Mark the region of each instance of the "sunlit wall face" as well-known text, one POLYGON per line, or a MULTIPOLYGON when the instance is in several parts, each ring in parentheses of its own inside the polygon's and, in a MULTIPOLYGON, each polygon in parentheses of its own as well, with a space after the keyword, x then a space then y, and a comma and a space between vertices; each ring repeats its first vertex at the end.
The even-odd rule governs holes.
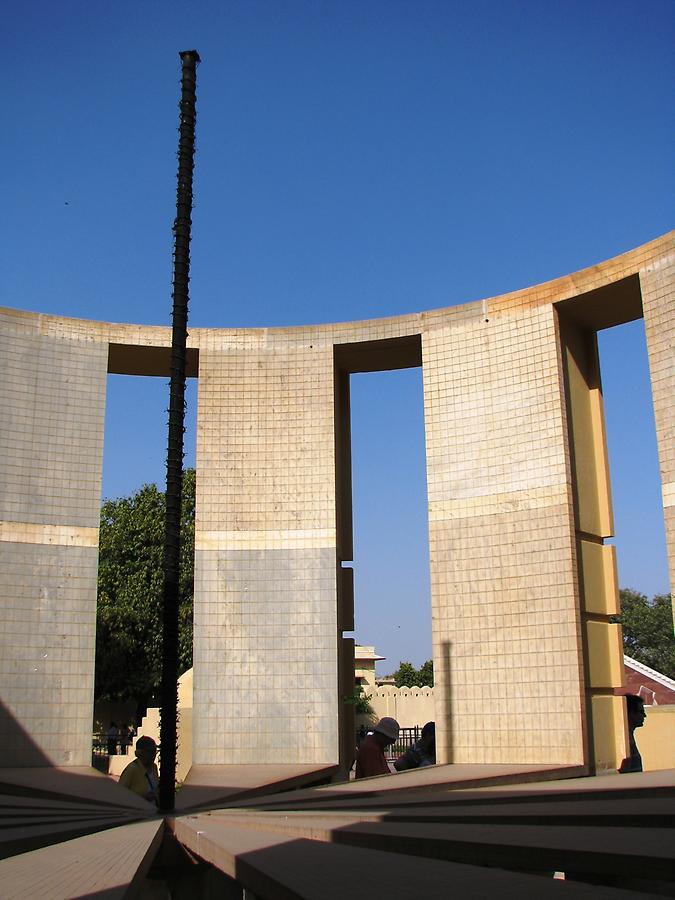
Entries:
POLYGON ((675 342, 675 325, 673 287, 675 276, 675 253, 671 253, 659 264, 646 265, 640 272, 640 280, 644 311, 646 335, 660 470, 671 588, 675 581, 675 365, 672 348, 675 342))
MULTIPOLYGON (((195 606, 194 761, 207 764, 280 761, 311 765, 338 763, 343 633, 351 630, 337 587, 344 562, 352 561, 350 493, 344 468, 344 408, 339 405, 338 348, 348 347, 357 371, 376 371, 381 347, 420 354, 423 373, 433 638, 439 761, 580 764, 590 759, 588 695, 599 690, 610 698, 621 646, 609 647, 610 628, 598 630, 583 593, 583 540, 601 547, 609 531, 601 524, 590 534, 580 518, 586 476, 579 466, 586 411, 598 408, 589 369, 579 368, 578 390, 570 390, 575 342, 563 334, 563 303, 593 294, 603 310, 639 277, 649 355, 668 542, 673 560, 673 369, 673 238, 669 235, 630 253, 557 281, 479 303, 389 319, 290 329, 191 331, 191 350, 199 352, 195 606), (358 352, 366 346, 375 356, 370 365, 358 352)), ((78 321, 3 311, 0 395, 3 406, 0 513, 3 563, 14 579, 2 608, 3 765, 81 761, 90 741, 93 637, 75 612, 80 602, 93 623, 96 600, 96 550, 108 347, 132 347, 134 359, 169 345, 168 329, 78 321), (47 617, 40 598, 58 598, 56 618, 47 617)), ((589 572, 601 554, 587 553, 589 572)))

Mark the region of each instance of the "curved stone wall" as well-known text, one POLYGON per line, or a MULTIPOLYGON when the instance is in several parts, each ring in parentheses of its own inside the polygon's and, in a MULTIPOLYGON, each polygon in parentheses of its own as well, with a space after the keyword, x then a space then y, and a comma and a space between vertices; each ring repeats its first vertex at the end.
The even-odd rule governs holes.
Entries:
MULTIPOLYGON (((194 762, 200 764, 296 762, 336 763, 349 730, 340 698, 351 676, 340 636, 353 621, 350 573, 341 564, 352 559, 347 385, 350 372, 423 364, 427 459, 437 738, 440 761, 608 764, 624 753, 623 709, 612 693, 620 674, 620 635, 608 621, 617 601, 612 552, 603 542, 612 532, 594 332, 645 314, 671 565, 675 557, 674 489, 673 280, 674 240, 671 234, 617 258, 555 281, 481 302, 395 318, 286 329, 192 329, 190 364, 199 377, 195 597, 194 762)), ((166 374, 170 329, 80 321, 4 309, 0 311, 0 509, 2 718, 0 765, 89 764, 97 551, 106 373, 166 374)))

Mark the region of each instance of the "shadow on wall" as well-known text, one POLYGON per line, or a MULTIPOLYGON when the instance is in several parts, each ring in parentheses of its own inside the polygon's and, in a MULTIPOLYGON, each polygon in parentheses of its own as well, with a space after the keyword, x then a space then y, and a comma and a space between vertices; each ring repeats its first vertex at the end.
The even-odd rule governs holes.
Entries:
POLYGON ((30 735, 17 720, 1 699, 0 702, 0 768, 36 767, 51 766, 52 762, 36 744, 30 735))
POLYGON ((442 641, 441 646, 442 651, 440 662, 441 678, 435 677, 436 742, 437 754, 437 762, 441 764, 450 764, 454 762, 454 740, 452 716, 452 682, 450 661, 451 657, 451 641, 442 641))
MULTIPOLYGON (((88 766, 55 766, 22 726, 4 702, 0 701, 0 806, 4 812, 3 826, 0 830, 0 860, 118 826, 156 816, 155 807, 88 766)), ((39 735, 42 742, 48 746, 48 736, 39 735)))
MULTIPOLYGON (((153 805, 148 803, 118 785, 111 779, 88 766, 56 766, 36 744, 4 702, 0 700, 0 795, 26 794, 44 797, 53 796, 67 797, 72 802, 91 802, 95 805, 138 810, 152 814, 156 811, 153 805)), ((3 844, 4 834, 0 828, 0 848, 3 844)))

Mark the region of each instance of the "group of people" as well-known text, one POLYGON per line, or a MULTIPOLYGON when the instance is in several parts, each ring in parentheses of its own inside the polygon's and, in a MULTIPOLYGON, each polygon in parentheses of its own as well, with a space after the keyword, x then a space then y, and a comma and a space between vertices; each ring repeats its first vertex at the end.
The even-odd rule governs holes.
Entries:
MULTIPOLYGON (((391 773, 390 767, 385 756, 385 749, 397 741, 400 729, 397 721, 390 717, 383 717, 360 742, 357 751, 355 775, 356 779, 391 773)), ((634 735, 636 729, 643 726, 646 717, 643 699, 637 695, 628 694, 626 698, 628 719, 629 745, 629 755, 623 760, 618 772, 622 773, 643 772, 642 760, 634 735)), ((393 763, 396 771, 435 765, 435 724, 432 720, 424 726, 419 740, 393 763)))
MULTIPOLYGON (((400 730, 399 723, 391 717, 383 717, 363 739, 358 746, 355 775, 356 779, 391 773, 384 750, 398 740, 400 730)), ((398 771, 435 765, 435 722, 425 723, 418 741, 394 761, 394 768, 398 771)))
MULTIPOLYGON (((357 749, 355 778, 357 779, 392 773, 384 751, 398 740, 400 730, 399 723, 392 717, 383 717, 361 741, 357 749)), ((142 736, 136 741, 135 760, 125 767, 118 783, 151 802, 158 802, 159 775, 155 761, 157 753, 157 744, 150 736, 142 736)), ((393 764, 396 772, 435 765, 435 722, 426 722, 422 729, 420 737, 410 748, 396 759, 393 764)), ((619 773, 642 772, 642 761, 634 736, 635 729, 643 725, 645 718, 644 703, 638 695, 627 695, 630 755, 622 762, 619 773)))

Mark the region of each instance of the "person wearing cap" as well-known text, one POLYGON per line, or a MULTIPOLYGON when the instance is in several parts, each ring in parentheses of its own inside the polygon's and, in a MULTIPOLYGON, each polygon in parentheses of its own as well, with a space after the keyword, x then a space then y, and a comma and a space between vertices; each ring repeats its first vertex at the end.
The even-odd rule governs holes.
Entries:
POLYGON ((435 722, 431 721, 426 723, 422 729, 421 735, 419 740, 401 756, 394 762, 394 766, 397 771, 401 771, 414 768, 432 766, 436 764, 435 747, 435 722))
POLYGON ((384 754, 385 748, 396 741, 399 735, 399 723, 391 717, 383 717, 369 734, 360 743, 356 761, 356 771, 355 775, 356 779, 385 774, 392 774, 384 754))
POLYGON ((155 760, 157 752, 157 744, 150 736, 142 736, 137 740, 135 750, 136 759, 127 765, 120 777, 118 783, 146 800, 157 803, 158 793, 159 775, 155 760))

